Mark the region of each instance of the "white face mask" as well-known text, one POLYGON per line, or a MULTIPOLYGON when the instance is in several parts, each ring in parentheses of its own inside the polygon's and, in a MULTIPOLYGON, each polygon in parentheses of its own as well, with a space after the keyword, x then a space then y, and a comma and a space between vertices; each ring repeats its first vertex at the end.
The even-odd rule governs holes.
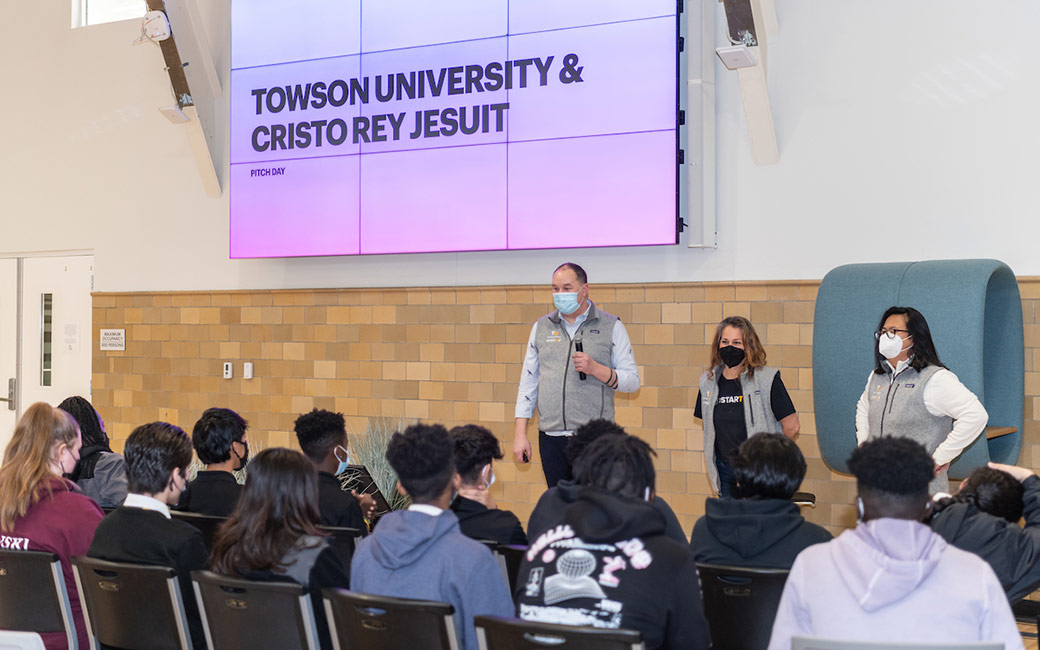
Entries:
POLYGON ((892 359, 900 355, 903 350, 903 344, 904 340, 895 334, 886 334, 881 335, 878 340, 878 351, 885 359, 892 359))

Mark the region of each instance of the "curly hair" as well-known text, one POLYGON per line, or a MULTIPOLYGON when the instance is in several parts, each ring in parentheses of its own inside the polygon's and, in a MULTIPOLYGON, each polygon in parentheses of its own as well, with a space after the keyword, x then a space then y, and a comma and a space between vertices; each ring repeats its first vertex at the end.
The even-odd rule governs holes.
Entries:
POLYGON ((920 443, 907 438, 897 437, 883 437, 867 441, 854 449, 847 462, 849 470, 856 478, 859 491, 903 497, 916 497, 928 494, 928 485, 934 475, 935 463, 931 456, 920 443))
POLYGON ((496 459, 504 458, 498 440, 490 430, 478 425, 471 424, 454 427, 449 433, 454 443, 454 450, 455 468, 461 477, 464 483, 471 485, 479 482, 481 469, 496 459))
POLYGON ((323 410, 315 409, 308 413, 302 414, 294 422, 294 430, 303 453, 314 463, 320 463, 325 459, 335 446, 342 443, 346 433, 344 416, 340 413, 323 410))
POLYGON ((983 466, 975 469, 962 483, 958 493, 949 498, 942 499, 935 507, 935 514, 956 503, 970 503, 981 511, 1013 523, 1018 522, 1024 514, 1024 485, 1006 472, 983 466))
POLYGON ((415 502, 422 503, 435 500, 445 491, 455 472, 454 455, 454 445, 446 428, 439 424, 428 424, 418 423, 408 427, 402 432, 394 433, 386 447, 386 459, 397 474, 404 489, 415 502))
POLYGON ((618 434, 627 435, 626 431, 619 425, 612 421, 598 417, 579 427, 575 431, 566 444, 564 450, 564 455, 567 463, 573 466, 582 453, 590 443, 604 435, 611 434, 618 434))
POLYGON ((655 471, 652 459, 656 454, 647 442, 628 434, 607 434, 592 442, 580 456, 574 469, 575 481, 580 485, 588 486, 619 494, 624 497, 643 499, 647 488, 655 490, 655 471))

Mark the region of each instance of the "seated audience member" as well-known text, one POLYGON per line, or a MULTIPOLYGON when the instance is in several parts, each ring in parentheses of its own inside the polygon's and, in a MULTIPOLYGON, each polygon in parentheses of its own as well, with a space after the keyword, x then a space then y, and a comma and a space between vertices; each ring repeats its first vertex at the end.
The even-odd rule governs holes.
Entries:
POLYGON ((192 458, 192 444, 185 432, 177 426, 163 422, 155 422, 137 427, 127 439, 124 449, 129 491, 123 506, 106 516, 98 526, 87 556, 110 561, 164 566, 176 570, 194 648, 199 649, 207 647, 190 578, 190 571, 206 568, 208 557, 201 533, 190 524, 171 518, 169 506, 176 503, 187 482, 187 470, 192 458))
POLYGON ((103 508, 114 508, 122 504, 127 495, 127 480, 124 456, 112 452, 104 426, 99 414, 87 400, 77 395, 64 400, 58 407, 72 415, 80 428, 82 443, 80 458, 69 478, 78 484, 84 494, 91 498, 103 508))
MULTIPOLYGON (((89 647, 86 631, 70 558, 86 553, 103 513, 94 501, 80 493, 75 484, 61 477, 74 469, 81 445, 79 430, 72 416, 45 403, 38 402, 29 407, 18 421, 0 467, 0 533, 4 535, 3 546, 9 549, 51 552, 59 557, 74 620, 79 648, 89 647)), ((51 632, 40 634, 48 650, 65 649, 67 644, 65 632, 51 632)))
POLYGON ((790 650, 793 635, 898 643, 1000 642, 1006 650, 1023 649, 1023 642, 1003 590, 989 565, 978 556, 951 546, 922 522, 933 507, 928 488, 935 471, 935 462, 922 445, 905 437, 884 437, 867 441, 853 451, 847 466, 857 480, 859 525, 830 542, 809 547, 798 556, 788 577, 773 628, 768 650, 790 650))
MULTIPOLYGON (((557 491, 561 488, 568 490, 573 489, 577 481, 576 476, 574 480, 560 481, 557 487, 548 489, 539 499, 528 520, 528 538, 532 539, 545 530, 558 519, 566 503, 570 502, 557 491)), ((595 419, 578 428, 568 442, 564 452, 569 466, 573 467, 580 455, 591 442, 606 434, 619 434, 628 435, 624 429, 612 421, 604 419, 595 419)), ((665 500, 655 494, 651 502, 652 507, 664 516, 666 524, 665 535, 683 544, 687 544, 687 538, 677 517, 665 500)))
POLYGON ((350 463, 347 434, 343 414, 315 409, 308 413, 300 415, 295 422, 294 429, 302 451, 318 471, 318 503, 321 525, 328 526, 357 528, 365 535, 367 531, 363 510, 370 516, 374 515, 375 503, 371 496, 344 491, 337 477, 345 471, 350 463))
POLYGON ((706 513, 695 523, 689 544, 697 562, 752 567, 790 569, 797 555, 808 546, 831 540, 833 536, 823 528, 804 519, 797 504, 791 500, 806 474, 806 462, 796 443, 782 434, 759 433, 741 443, 732 462, 736 483, 735 498, 706 498, 706 513))
POLYGON ((477 425, 466 425, 453 428, 450 432, 454 445, 455 468, 461 479, 461 486, 458 494, 451 504, 451 509, 458 518, 461 531, 469 537, 480 540, 490 540, 503 544, 526 545, 527 539, 520 521, 512 512, 498 509, 488 490, 496 480, 491 461, 503 458, 498 439, 487 429, 477 425))
POLYGON ((461 533, 456 515, 449 510, 453 490, 459 487, 460 481, 454 467, 453 445, 447 430, 440 424, 416 424, 392 436, 385 457, 399 477, 398 491, 413 501, 407 510, 391 512, 383 516, 371 535, 360 542, 351 563, 351 588, 359 592, 386 596, 447 602, 453 606, 455 627, 462 650, 477 650, 478 646, 473 621, 475 615, 513 616, 514 611, 507 584, 497 562, 488 548, 461 533))
POLYGON ((934 505, 934 513, 930 522, 932 529, 952 545, 980 556, 989 563, 1003 587, 1011 603, 1018 601, 1040 586, 1040 479, 1029 469, 990 462, 988 467, 977 468, 962 482, 956 496, 941 499, 934 505), (1017 523, 1025 515, 1025 528, 1017 523))
POLYGON ((212 570, 217 573, 261 581, 292 581, 304 586, 310 594, 321 645, 326 650, 332 647, 321 594, 323 588, 347 588, 349 581, 344 564, 319 527, 317 474, 310 462, 299 452, 282 448, 270 448, 260 452, 250 466, 244 490, 233 513, 217 532, 211 559, 212 570))
POLYGON ((207 515, 226 517, 232 512, 243 490, 232 472, 243 469, 248 462, 249 448, 245 436, 248 425, 244 419, 232 410, 224 408, 210 408, 205 411, 193 428, 192 442, 199 459, 206 466, 206 470, 198 472, 196 477, 182 493, 177 509, 207 515))
POLYGON ((588 446, 573 469, 578 485, 558 492, 566 502, 561 515, 548 530, 533 538, 518 573, 516 595, 519 617, 532 621, 639 630, 648 650, 660 648, 683 650, 707 648, 710 643, 708 625, 704 617, 695 562, 687 544, 677 542, 665 536, 665 519, 651 504, 655 479, 651 448, 643 441, 631 435, 606 434, 588 446))

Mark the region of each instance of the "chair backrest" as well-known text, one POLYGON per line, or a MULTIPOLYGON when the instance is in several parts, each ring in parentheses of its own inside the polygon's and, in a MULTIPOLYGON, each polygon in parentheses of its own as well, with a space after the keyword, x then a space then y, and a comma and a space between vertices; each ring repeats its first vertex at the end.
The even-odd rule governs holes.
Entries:
POLYGON ((713 647, 717 650, 764 650, 768 645, 779 602, 788 573, 785 569, 760 569, 707 564, 698 564, 705 614, 709 625, 713 647))
POLYGON ((174 510, 169 511, 173 518, 187 522, 196 527, 202 534, 205 547, 208 551, 212 550, 214 540, 217 530, 221 524, 228 518, 174 510))
POLYGON ((0 650, 47 650, 40 635, 34 632, 20 632, 0 630, 0 650))
POLYGON ((153 650, 191 650, 191 639, 179 584, 173 569, 159 566, 110 562, 81 556, 72 558, 77 587, 84 609, 88 635, 101 644, 122 648, 149 648, 153 650))
POLYGON ((454 608, 448 603, 369 595, 340 589, 322 589, 324 605, 335 650, 397 650, 405 648, 421 648, 425 650, 458 650, 459 646, 453 619, 454 608))
POLYGON ((77 650, 77 638, 68 595, 58 555, 48 552, 1 550, 0 555, 0 628, 31 632, 64 632, 71 650, 77 650))
POLYGON ((331 534, 330 544, 343 562, 345 567, 349 570, 352 557, 362 533, 359 529, 347 527, 340 527, 322 526, 321 529, 331 534))
POLYGON ((193 571, 191 575, 209 650, 236 650, 242 648, 277 648, 281 650, 318 650, 317 632, 309 595, 301 585, 290 582, 260 582, 222 576, 208 571, 193 571))
POLYGON ((926 643, 888 642, 853 641, 803 636, 792 636, 792 650, 957 650, 1004 650, 1004 644, 1000 642, 944 643, 926 643))
POLYGON ((480 650, 542 650, 546 649, 567 650, 641 650, 645 647, 638 631, 622 629, 607 629, 534 622, 511 618, 492 616, 475 616, 474 621, 480 650))
POLYGON ((515 593, 516 583, 519 570, 524 555, 529 547, 520 545, 509 545, 497 544, 493 549, 494 554, 499 563, 510 589, 510 593, 515 593))

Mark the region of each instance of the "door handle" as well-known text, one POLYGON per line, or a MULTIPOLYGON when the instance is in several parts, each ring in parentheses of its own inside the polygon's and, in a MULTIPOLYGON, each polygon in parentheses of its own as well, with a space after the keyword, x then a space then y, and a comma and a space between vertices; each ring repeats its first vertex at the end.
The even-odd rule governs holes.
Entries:
POLYGON ((0 402, 7 402, 8 410, 12 411, 16 410, 16 378, 10 378, 8 382, 8 390, 6 398, 0 398, 0 402))

